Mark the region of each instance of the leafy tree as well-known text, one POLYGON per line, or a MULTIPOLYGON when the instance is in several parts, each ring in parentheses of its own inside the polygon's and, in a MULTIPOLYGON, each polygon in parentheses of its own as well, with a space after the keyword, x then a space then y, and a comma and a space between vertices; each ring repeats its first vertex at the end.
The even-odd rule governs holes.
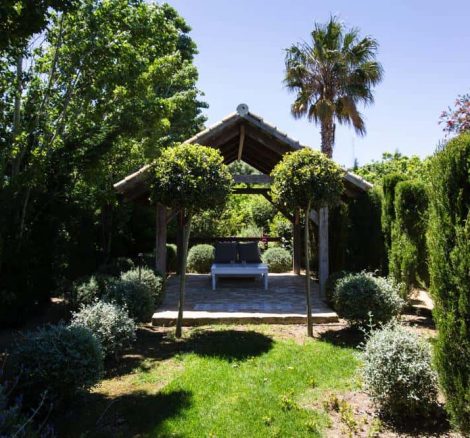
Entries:
POLYGON ((306 294, 308 335, 313 336, 311 316, 310 285, 309 215, 312 208, 316 209, 335 206, 339 201, 344 188, 342 180, 343 172, 340 167, 322 153, 317 151, 305 148, 285 155, 280 163, 272 170, 273 183, 271 187, 273 200, 289 211, 300 210, 305 216, 306 294))
POLYGON ((169 207, 182 211, 184 216, 182 257, 181 258, 179 304, 178 317, 176 329, 176 336, 181 338, 182 328, 185 289, 187 254, 192 218, 196 212, 217 207, 224 204, 231 189, 233 179, 226 165, 223 164, 223 158, 219 151, 212 148, 197 145, 181 144, 181 145, 166 149, 155 162, 153 180, 153 199, 169 207))
POLYGON ((53 11, 65 11, 74 5, 78 1, 74 0, 3 0, 0 4, 0 51, 7 50, 24 45, 31 36, 43 30, 48 23, 53 11))
POLYGON ((407 179, 416 179, 425 180, 429 160, 421 160, 418 156, 414 155, 409 157, 397 151, 393 153, 386 152, 382 154, 382 158, 379 162, 374 160, 370 163, 358 167, 353 171, 362 177, 372 184, 381 186, 385 177, 391 174, 401 174, 407 179))
POLYGON ((196 87, 197 71, 192 61, 197 49, 188 35, 189 27, 169 5, 149 4, 142 0, 81 0, 71 12, 60 14, 52 13, 43 43, 28 53, 28 70, 15 75, 15 58, 2 58, 0 65, 0 200, 3 210, 0 219, 0 290, 24 292, 25 300, 36 301, 35 294, 42 290, 46 295, 57 286, 51 280, 60 275, 80 274, 92 269, 102 260, 110 257, 115 240, 127 238, 132 214, 139 207, 120 206, 112 184, 158 154, 160 148, 179 142, 197 132, 202 124, 201 109, 206 105, 199 101, 199 92, 196 87))
POLYGON ((461 428, 465 435, 470 432, 470 250, 470 133, 464 133, 449 141, 445 147, 432 158, 431 165, 429 195, 430 211, 427 240, 429 255, 429 265, 432 295, 435 303, 434 315, 436 319, 438 330, 438 336, 436 344, 436 361, 440 382, 447 398, 446 407, 450 413, 453 421, 461 428))
POLYGON ((302 43, 296 44, 287 49, 285 83, 290 91, 296 92, 296 98, 291 108, 292 114, 297 118, 305 116, 321 126, 321 149, 328 157, 332 158, 335 135, 335 122, 342 124, 352 125, 358 134, 364 135, 366 131, 364 120, 357 107, 358 103, 369 104, 373 102, 373 87, 382 80, 382 66, 376 60, 378 42, 370 37, 360 38, 358 29, 347 29, 336 17, 331 17, 326 25, 316 24, 311 34, 311 43, 302 43))

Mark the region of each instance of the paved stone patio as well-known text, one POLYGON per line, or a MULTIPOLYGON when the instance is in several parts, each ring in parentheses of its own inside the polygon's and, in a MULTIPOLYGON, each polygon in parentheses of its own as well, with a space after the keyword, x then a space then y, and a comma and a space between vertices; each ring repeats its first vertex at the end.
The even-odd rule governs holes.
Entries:
MULTIPOLYGON (((187 279, 184 314, 184 324, 189 326, 216 323, 261 323, 284 324, 297 324, 306 322, 305 288, 305 277, 292 274, 269 274, 269 289, 264 291, 262 279, 248 279, 238 278, 234 279, 222 278, 218 280, 217 290, 212 291, 210 278, 209 274, 188 274, 187 279)), ((154 325, 165 326, 174 325, 176 321, 179 289, 179 278, 175 276, 168 279, 166 295, 162 304, 153 316, 152 321, 154 325)), ((319 297, 318 285, 312 281, 312 315, 314 323, 321 323, 338 322, 338 315, 326 305, 319 297)))

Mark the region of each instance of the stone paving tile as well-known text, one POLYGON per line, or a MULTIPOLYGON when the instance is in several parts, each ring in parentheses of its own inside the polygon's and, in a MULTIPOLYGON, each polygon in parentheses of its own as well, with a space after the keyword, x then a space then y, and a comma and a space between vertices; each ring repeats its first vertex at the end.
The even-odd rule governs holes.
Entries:
MULTIPOLYGON (((305 277, 292 274, 269 274, 269 290, 264 290, 261 279, 254 280, 237 278, 238 279, 219 279, 217 288, 214 292, 211 288, 210 276, 201 274, 188 274, 187 279, 185 301, 185 311, 201 311, 208 312, 273 314, 280 315, 305 314, 305 277)), ((157 309, 157 313, 177 310, 179 287, 179 277, 173 277, 168 280, 166 296, 161 306, 157 309)), ((319 314, 335 314, 319 297, 318 285, 312 282, 312 314, 319 314)))

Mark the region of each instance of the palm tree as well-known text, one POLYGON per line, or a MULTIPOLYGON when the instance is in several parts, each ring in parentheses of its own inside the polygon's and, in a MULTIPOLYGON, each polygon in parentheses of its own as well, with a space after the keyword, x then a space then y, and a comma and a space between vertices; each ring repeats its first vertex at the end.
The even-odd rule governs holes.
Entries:
POLYGON ((287 49, 285 82, 287 88, 297 94, 296 98, 291 108, 292 113, 295 118, 307 116, 309 120, 321 124, 321 149, 328 157, 332 157, 334 142, 336 121, 342 124, 352 125, 358 135, 364 135, 366 131, 364 120, 357 107, 360 102, 366 105, 374 102, 372 88, 381 81, 383 73, 382 66, 376 59, 378 44, 376 40, 370 37, 360 38, 358 29, 348 29, 335 17, 331 17, 326 25, 316 24, 311 34, 311 43, 298 43, 287 49))

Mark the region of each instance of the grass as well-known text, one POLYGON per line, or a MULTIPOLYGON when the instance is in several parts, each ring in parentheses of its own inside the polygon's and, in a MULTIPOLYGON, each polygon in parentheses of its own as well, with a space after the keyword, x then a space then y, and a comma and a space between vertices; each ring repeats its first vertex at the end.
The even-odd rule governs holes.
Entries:
POLYGON ((319 340, 308 340, 301 344, 289 339, 279 339, 265 333, 260 329, 245 331, 225 327, 211 331, 188 330, 183 341, 175 341, 168 332, 154 337, 149 333, 137 349, 139 354, 129 355, 95 391, 81 400, 58 423, 59 436, 126 436, 183 437, 286 437, 321 436, 324 429, 328 426, 329 418, 319 401, 323 395, 354 389, 358 360, 353 349, 340 347, 319 340))

